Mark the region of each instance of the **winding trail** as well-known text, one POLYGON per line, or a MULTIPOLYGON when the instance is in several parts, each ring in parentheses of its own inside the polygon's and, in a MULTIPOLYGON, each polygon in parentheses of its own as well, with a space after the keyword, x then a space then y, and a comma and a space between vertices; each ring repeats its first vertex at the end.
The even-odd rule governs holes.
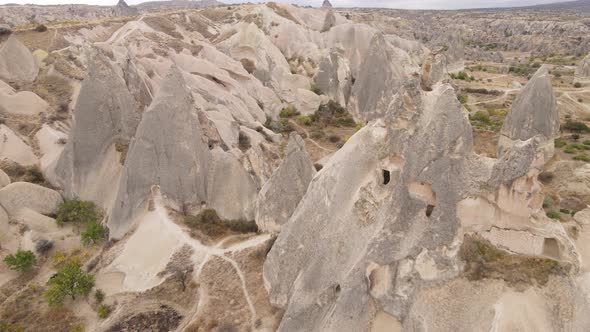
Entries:
POLYGON ((297 122, 290 119, 289 118, 288 122, 299 129, 305 133, 306 139, 307 140, 309 141, 318 148, 331 153, 336 151, 337 150, 327 148, 321 145, 316 141, 312 139, 308 131, 303 127, 296 123, 297 122))

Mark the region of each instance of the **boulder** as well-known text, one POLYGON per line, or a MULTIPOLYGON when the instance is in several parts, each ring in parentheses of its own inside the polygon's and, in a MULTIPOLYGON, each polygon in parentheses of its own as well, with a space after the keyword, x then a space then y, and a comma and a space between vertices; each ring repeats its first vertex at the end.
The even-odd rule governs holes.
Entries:
POLYGON ((557 105, 547 66, 542 66, 529 81, 517 97, 507 115, 501 130, 501 135, 498 145, 498 155, 501 156, 516 140, 524 141, 537 136, 541 143, 540 148, 544 153, 546 162, 552 157, 554 152, 553 140, 559 136, 559 115, 557 111, 557 105))
POLYGON ((308 116, 313 114, 317 111, 319 107, 321 102, 321 98, 315 93, 307 89, 297 89, 296 92, 294 105, 300 114, 308 116))
POLYGON ((136 134, 127 154, 124 171, 108 225, 111 238, 121 238, 133 225, 137 216, 145 209, 152 186, 159 186, 162 194, 171 207, 184 211, 199 211, 202 202, 207 202, 207 181, 211 154, 203 139, 199 119, 193 104, 193 99, 179 70, 174 66, 164 80, 150 107, 144 112, 136 134))
POLYGON ((38 66, 31 52, 13 35, 11 35, 6 42, 0 45, 0 79, 7 81, 14 81, 27 83, 33 81, 36 77, 38 73, 38 66))
POLYGON ((13 221, 27 226, 27 228, 35 232, 46 234, 60 230, 55 220, 29 208, 20 208, 17 213, 11 216, 11 220, 13 221))
POLYGON ((302 138, 296 133, 291 133, 286 151, 286 155, 281 164, 273 174, 271 178, 264 184, 258 195, 256 216, 256 220, 259 230, 266 232, 279 232, 281 228, 289 219, 307 190, 309 184, 315 175, 316 171, 313 164, 305 150, 305 144, 302 138))
POLYGON ((0 189, 6 186, 11 183, 10 177, 2 170, 0 168, 0 189))
POLYGON ((10 114, 19 115, 33 116, 46 111, 49 106, 47 102, 34 93, 29 91, 24 91, 13 94, 5 94, 0 90, 0 109, 10 114))
POLYGON ((47 215, 56 213, 59 206, 63 201, 62 197, 57 191, 38 185, 26 182, 16 182, 8 185, 1 189, 0 190, 0 204, 10 216, 16 215, 22 208, 27 208, 41 214, 47 215))
POLYGON ((2 124, 0 127, 0 160, 9 160, 14 162, 23 166, 29 166, 37 163, 37 158, 33 152, 31 147, 28 145, 8 127, 2 124))

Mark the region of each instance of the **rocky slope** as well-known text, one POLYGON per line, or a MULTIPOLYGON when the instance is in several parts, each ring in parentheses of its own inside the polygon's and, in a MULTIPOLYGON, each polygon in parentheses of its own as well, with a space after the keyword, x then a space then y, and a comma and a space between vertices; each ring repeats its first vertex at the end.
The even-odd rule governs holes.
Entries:
POLYGON ((0 321, 11 329, 56 330, 52 324, 91 331, 272 331, 520 330, 524 331, 587 330, 590 325, 589 267, 590 171, 584 162, 559 161, 554 144, 560 130, 560 108, 547 66, 541 66, 510 104, 493 157, 477 154, 472 118, 449 78, 465 66, 464 40, 458 35, 438 34, 431 44, 378 24, 355 23, 334 11, 327 1, 321 10, 274 3, 148 14, 126 20, 50 29, 51 42, 41 42, 45 32, 22 31, 2 40, 0 51, 18 65, 0 64, 0 135, 0 221, 2 258, 21 249, 32 250, 39 258, 33 270, 22 275, 0 266, 0 321), (60 308, 50 308, 41 296, 62 265, 67 261, 79 262, 92 277, 102 297, 67 299, 60 308), (64 207, 78 200, 92 202, 99 212, 96 222, 107 230, 106 238, 79 244, 88 234, 83 225, 62 221, 64 207), (567 220, 554 219, 547 213, 548 197, 569 208, 567 220))

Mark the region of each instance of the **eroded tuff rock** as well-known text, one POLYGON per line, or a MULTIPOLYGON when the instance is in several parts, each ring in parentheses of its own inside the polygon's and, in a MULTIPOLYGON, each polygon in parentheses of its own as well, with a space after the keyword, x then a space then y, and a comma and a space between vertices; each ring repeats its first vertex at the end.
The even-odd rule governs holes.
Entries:
POLYGON ((0 160, 7 160, 12 161, 23 166, 29 166, 34 164, 37 162, 37 158, 33 152, 32 148, 28 145, 12 130, 3 124, 0 124, 0 160))
POLYGON ((144 113, 128 152, 124 170, 112 214, 109 222, 110 236, 116 238, 123 236, 133 224, 135 218, 145 207, 153 185, 159 185, 170 206, 183 211, 190 211, 193 206, 207 200, 206 187, 210 158, 210 153, 203 139, 199 120, 193 105, 193 99, 178 68, 173 68, 164 80, 150 107, 144 113))
POLYGON ((511 109, 507 115, 501 130, 501 136, 498 145, 498 152, 501 156, 516 140, 524 141, 537 136, 543 146, 539 147, 544 151, 546 161, 550 159, 553 155, 553 140, 559 135, 559 116, 557 110, 556 100, 549 75, 547 66, 542 66, 529 81, 514 102, 511 109))
POLYGON ((441 54, 434 54, 427 58, 422 66, 421 81, 422 88, 425 90, 431 90, 434 84, 435 84, 443 79, 447 73, 446 57, 441 54))
POLYGON ((339 49, 331 49, 329 55, 322 59, 319 65, 319 69, 314 78, 315 85, 325 94, 333 99, 341 105, 345 107, 349 100, 352 88, 352 76, 350 66, 348 60, 343 56, 344 51, 339 49))
POLYGON ((15 36, 11 35, 6 42, 0 45, 0 79, 7 81, 25 82, 31 82, 36 78, 39 69, 35 60, 31 53, 21 42, 17 40, 15 36))
MULTIPOLYGON (((382 311, 404 322, 405 327, 420 326, 420 316, 431 314, 441 303, 415 306, 414 299, 436 283, 452 281, 459 276, 462 264, 457 252, 466 234, 474 233, 486 237, 496 246, 524 255, 543 257, 549 249, 552 258, 578 266, 579 258, 574 245, 561 224, 549 220, 542 212, 542 194, 536 177, 545 160, 537 154, 537 141, 532 139, 516 144, 498 160, 482 158, 473 153, 472 130, 451 86, 439 85, 416 101, 416 109, 398 108, 390 119, 372 122, 352 137, 343 148, 335 153, 312 181, 307 192, 290 219, 283 227, 265 263, 264 275, 272 303, 286 310, 278 330, 334 330, 355 331, 368 330, 378 313, 382 311), (495 233, 498 229, 510 233, 508 238, 495 233), (525 234, 535 240, 526 242, 525 234)), ((477 323, 488 328, 496 323, 493 316, 479 317, 477 323)), ((564 316, 557 314, 554 319, 564 320, 564 316)), ((493 302, 484 305, 491 310, 493 302)), ((565 286, 571 292, 574 286, 565 286)), ((497 319, 503 325, 506 319, 497 319)), ((435 328, 429 320, 427 326, 435 328)))
POLYGON ((54 190, 30 183, 24 182, 14 182, 0 189, 0 204, 6 211, 10 215, 16 215, 21 209, 26 208, 41 214, 51 214, 56 212, 58 207, 63 201, 63 200, 60 194, 54 190))
POLYGON ((589 54, 579 63, 575 71, 575 72, 574 76, 576 81, 581 82, 589 81, 590 79, 590 54, 589 54))
POLYGON ((316 173, 314 166, 305 150, 304 140, 297 134, 293 132, 289 138, 285 157, 278 169, 273 174, 271 178, 267 181, 258 194, 256 222, 260 230, 266 232, 279 232, 281 228, 289 219, 303 196, 307 190, 309 184, 316 173))
POLYGON ((322 6, 322 8, 326 9, 330 9, 333 8, 333 7, 330 1, 328 0, 324 0, 322 6))
POLYGON ((56 169, 59 184, 63 187, 67 196, 77 196, 83 199, 95 201, 105 208, 109 208, 112 203, 114 192, 113 185, 118 183, 122 168, 121 161, 121 153, 125 153, 134 134, 140 118, 139 107, 127 88, 126 83, 109 60, 100 50, 92 49, 88 76, 83 82, 75 107, 74 123, 65 148, 57 164, 56 169))

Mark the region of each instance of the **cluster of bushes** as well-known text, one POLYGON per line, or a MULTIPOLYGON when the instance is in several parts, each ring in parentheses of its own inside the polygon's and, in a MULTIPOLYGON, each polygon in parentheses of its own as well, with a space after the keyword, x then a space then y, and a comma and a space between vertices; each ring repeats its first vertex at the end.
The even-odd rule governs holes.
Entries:
POLYGON ((527 77, 533 74, 541 65, 540 63, 536 62, 535 63, 529 64, 520 65, 512 66, 509 67, 509 73, 511 73, 520 76, 527 76, 527 77))
POLYGON ((473 114, 470 114, 469 118, 472 126, 477 129, 488 130, 492 131, 497 132, 501 129, 502 125, 507 113, 507 109, 498 109, 496 110, 492 110, 478 111, 473 114))
POLYGON ((47 283, 50 288, 45 292, 44 297, 50 306, 58 306, 62 305, 65 299, 69 296, 72 300, 76 300, 76 296, 87 296, 93 287, 94 287, 95 281, 93 276, 83 271, 79 262, 75 261, 67 261, 64 265, 55 275, 51 277, 47 283))
POLYGON ((101 224, 102 214, 93 202, 83 201, 76 198, 65 200, 59 207, 57 213, 56 221, 58 225, 62 225, 65 223, 73 223, 85 226, 85 230, 81 234, 81 240, 84 245, 88 245, 96 243, 106 237, 107 233, 107 229, 101 224))
POLYGON ((185 216, 184 221, 190 228, 201 231, 201 232, 210 237, 215 238, 225 235, 229 232, 242 233, 254 233, 258 231, 257 224, 253 221, 238 221, 222 220, 214 209, 205 209, 195 216, 191 215, 185 216))
MULTIPOLYGON (((586 140, 581 143, 573 143, 569 144, 564 140, 560 138, 554 140, 554 144, 555 148, 563 148, 563 152, 570 154, 578 154, 572 159, 581 161, 590 162, 590 157, 585 154, 585 151, 590 151, 590 140, 586 140)), ((579 140, 580 134, 574 134, 570 137, 575 141, 579 140)))
POLYGON ((309 117, 309 120, 305 119, 306 125, 313 125, 321 127, 331 126, 342 127, 356 127, 357 125, 351 115, 338 103, 334 101, 330 100, 327 104, 321 105, 315 113, 309 117))
POLYGON ((585 132, 589 132, 590 128, 584 123, 583 122, 575 121, 568 120, 562 127, 562 129, 578 133, 585 132))
POLYGON ((475 77, 469 75, 463 71, 461 71, 457 73, 451 73, 450 76, 453 79, 469 81, 475 81, 475 77))

